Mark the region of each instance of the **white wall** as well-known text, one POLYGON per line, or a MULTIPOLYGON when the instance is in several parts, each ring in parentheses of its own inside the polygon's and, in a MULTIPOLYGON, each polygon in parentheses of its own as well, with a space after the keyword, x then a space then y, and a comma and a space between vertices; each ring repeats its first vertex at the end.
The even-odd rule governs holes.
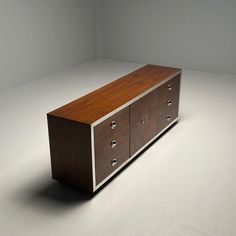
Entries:
POLYGON ((103 49, 103 54, 105 58, 125 60, 137 62, 179 66, 191 69, 216 72, 225 73, 236 73, 236 0, 180 0, 176 1, 172 0, 100 0, 100 9, 103 43, 100 47, 103 49))
POLYGON ((27 80, 35 78, 67 66, 78 64, 83 61, 94 57, 94 39, 92 9, 92 0, 0 0, 0 89, 2 89, 17 84, 27 80))

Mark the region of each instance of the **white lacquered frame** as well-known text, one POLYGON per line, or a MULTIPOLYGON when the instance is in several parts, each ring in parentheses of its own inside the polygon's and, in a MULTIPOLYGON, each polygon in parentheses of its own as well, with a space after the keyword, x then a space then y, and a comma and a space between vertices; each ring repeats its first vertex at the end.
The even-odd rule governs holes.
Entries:
POLYGON ((171 126, 178 121, 179 117, 178 117, 174 120, 167 126, 149 141, 143 146, 134 154, 130 157, 109 175, 101 182, 97 185, 96 184, 96 180, 95 159, 95 155, 94 134, 94 127, 108 118, 120 111, 126 107, 127 107, 133 103, 149 93, 162 85, 178 75, 181 74, 181 70, 156 85, 147 90, 138 96, 119 107, 91 124, 91 144, 92 164, 93 185, 93 192, 94 192, 99 188, 115 174, 121 169, 144 149, 159 136, 164 132, 171 126))

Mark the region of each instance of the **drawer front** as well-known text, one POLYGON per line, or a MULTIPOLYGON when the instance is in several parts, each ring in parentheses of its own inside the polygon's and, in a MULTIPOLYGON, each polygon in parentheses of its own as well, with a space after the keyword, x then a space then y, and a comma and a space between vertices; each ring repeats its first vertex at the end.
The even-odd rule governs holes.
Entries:
POLYGON ((96 183, 97 185, 108 176, 129 158, 129 106, 121 111, 114 115, 95 127, 94 129, 95 159, 96 183))
POLYGON ((151 99, 155 100, 155 108, 156 116, 158 117, 164 113, 165 111, 179 103, 179 99, 180 81, 180 76, 178 75, 154 90, 148 95, 151 99))
POLYGON ((162 103, 163 101, 175 96, 179 94, 180 86, 180 75, 177 75, 177 76, 171 79, 159 87, 157 89, 157 98, 158 102, 162 103))
POLYGON ((119 131, 123 126, 127 126, 128 123, 129 125, 129 107, 127 107, 123 109, 99 124, 94 127, 94 136, 95 140, 106 137, 109 137, 113 135, 119 131))
POLYGON ((159 117, 167 111, 174 107, 178 106, 179 102, 179 94, 177 93, 173 93, 175 94, 172 94, 161 102, 162 103, 158 102, 156 104, 156 117, 159 117))
POLYGON ((157 106, 158 106, 164 103, 169 101, 174 102, 175 102, 174 99, 175 99, 179 96, 180 84, 180 75, 178 75, 165 83, 150 93, 154 93, 156 94, 155 97, 157 106))
POLYGON ((176 105, 174 106, 166 111, 166 112, 159 117, 157 118, 158 132, 158 133, 160 132, 175 120, 178 116, 178 105, 176 105))

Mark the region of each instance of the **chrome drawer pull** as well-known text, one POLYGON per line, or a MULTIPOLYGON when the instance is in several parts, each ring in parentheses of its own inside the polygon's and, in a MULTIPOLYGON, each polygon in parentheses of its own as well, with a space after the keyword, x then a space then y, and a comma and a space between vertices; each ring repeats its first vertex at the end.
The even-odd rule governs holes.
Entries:
POLYGON ((171 120, 171 116, 169 114, 167 117, 166 115, 166 120, 169 121, 171 120))
POLYGON ((149 123, 149 121, 146 117, 146 119, 144 119, 140 122, 143 124, 145 124, 149 123))
POLYGON ((114 139, 111 143, 111 147, 114 148, 115 148, 116 144, 117 146, 117 141, 115 140, 114 139))
POLYGON ((115 166, 117 163, 117 159, 112 159, 111 164, 113 166, 115 166))
POLYGON ((171 91, 172 89, 172 85, 170 83, 168 86, 168 90, 171 91))
POLYGON ((117 125, 116 121, 112 121, 110 125, 111 129, 115 129, 117 125))
POLYGON ((171 106, 172 102, 171 100, 168 100, 167 103, 168 106, 171 106))

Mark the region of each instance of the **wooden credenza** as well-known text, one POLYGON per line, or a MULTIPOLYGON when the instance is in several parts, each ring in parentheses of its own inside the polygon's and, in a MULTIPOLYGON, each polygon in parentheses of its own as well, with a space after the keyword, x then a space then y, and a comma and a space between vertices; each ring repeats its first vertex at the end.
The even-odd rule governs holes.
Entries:
POLYGON ((181 69, 151 65, 147 65, 92 92, 47 114, 51 157, 52 177, 59 181, 85 190, 90 192, 94 192, 157 137, 178 120, 179 97, 180 87, 181 69))

